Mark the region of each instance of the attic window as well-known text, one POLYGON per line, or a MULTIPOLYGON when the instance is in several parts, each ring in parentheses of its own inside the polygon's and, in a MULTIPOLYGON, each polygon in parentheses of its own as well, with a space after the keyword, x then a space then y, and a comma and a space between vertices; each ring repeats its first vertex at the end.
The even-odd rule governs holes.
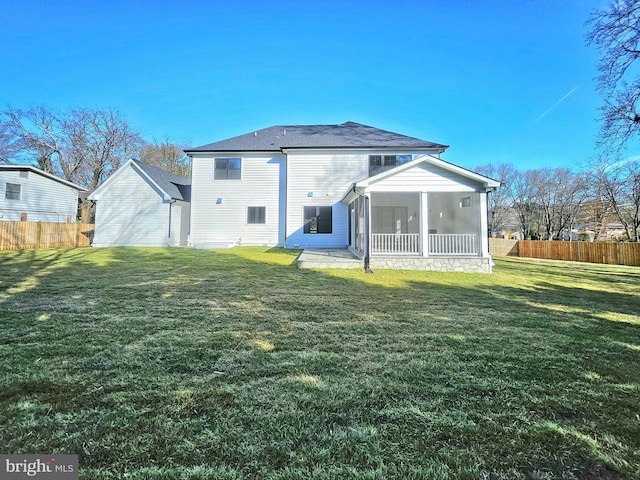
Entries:
POLYGON ((373 176, 407 162, 411 161, 412 157, 411 155, 369 155, 369 176, 373 176))
POLYGON ((29 177, 29 171, 25 170, 21 170, 19 173, 19 177, 21 178, 25 178, 25 179, 29 177))
POLYGON ((214 180, 241 179, 241 158, 216 158, 214 166, 214 180))

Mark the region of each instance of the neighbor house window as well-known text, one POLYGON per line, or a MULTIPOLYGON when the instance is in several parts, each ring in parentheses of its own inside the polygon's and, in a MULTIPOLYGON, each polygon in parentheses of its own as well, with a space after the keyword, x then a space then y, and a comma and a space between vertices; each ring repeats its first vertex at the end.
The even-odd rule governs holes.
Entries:
POLYGON ((12 200, 20 200, 21 192, 21 186, 22 185, 18 184, 7 183, 6 186, 5 199, 12 200))
POLYGON ((304 206, 304 234, 332 234, 332 206, 304 206))
POLYGON ((214 168, 214 180, 237 179, 241 178, 241 158, 216 158, 214 168))
POLYGON ((266 207, 248 207, 247 212, 247 224, 266 224, 266 207))
POLYGON ((412 155, 369 155, 369 176, 373 176, 412 160, 412 155))

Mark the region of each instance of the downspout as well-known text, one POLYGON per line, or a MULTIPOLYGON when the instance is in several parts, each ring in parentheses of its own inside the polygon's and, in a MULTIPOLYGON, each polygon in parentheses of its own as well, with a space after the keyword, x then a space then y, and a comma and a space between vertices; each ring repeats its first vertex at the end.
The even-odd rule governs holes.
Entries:
POLYGON ((365 220, 364 225, 365 232, 364 239, 364 271, 368 274, 372 274, 373 272, 370 268, 370 252, 369 240, 370 236, 369 213, 369 197, 364 194, 357 191, 356 188, 356 184, 354 183, 352 188, 352 192, 364 199, 364 208, 365 212, 364 219, 365 220))
POLYGON ((172 213, 172 205, 178 200, 173 199, 168 201, 168 205, 169 203, 168 228, 168 246, 171 246, 171 233, 172 213))

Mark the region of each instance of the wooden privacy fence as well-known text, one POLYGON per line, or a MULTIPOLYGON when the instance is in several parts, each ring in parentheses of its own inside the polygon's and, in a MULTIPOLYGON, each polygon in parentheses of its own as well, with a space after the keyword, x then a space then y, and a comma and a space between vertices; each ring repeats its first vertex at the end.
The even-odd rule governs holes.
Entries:
POLYGON ((590 242, 544 241, 492 239, 490 241, 490 250, 492 255, 506 255, 533 258, 572 261, 633 266, 640 266, 640 243, 590 242))
POLYGON ((73 247, 90 246, 94 228, 94 224, 87 224, 77 223, 73 224, 46 222, 22 222, 0 221, 0 250, 12 250, 27 249, 73 247))
POLYGON ((517 240, 498 238, 489 238, 489 243, 490 255, 507 256, 518 256, 518 242, 517 240))

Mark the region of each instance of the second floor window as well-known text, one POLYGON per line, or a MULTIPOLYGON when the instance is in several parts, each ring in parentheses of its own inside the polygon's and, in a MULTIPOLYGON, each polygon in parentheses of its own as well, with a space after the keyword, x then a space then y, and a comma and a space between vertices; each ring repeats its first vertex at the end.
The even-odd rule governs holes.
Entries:
POLYGON ((373 176, 412 160, 412 155, 369 155, 369 176, 373 176))
POLYGON ((214 180, 241 179, 241 158, 216 158, 214 166, 214 180))

